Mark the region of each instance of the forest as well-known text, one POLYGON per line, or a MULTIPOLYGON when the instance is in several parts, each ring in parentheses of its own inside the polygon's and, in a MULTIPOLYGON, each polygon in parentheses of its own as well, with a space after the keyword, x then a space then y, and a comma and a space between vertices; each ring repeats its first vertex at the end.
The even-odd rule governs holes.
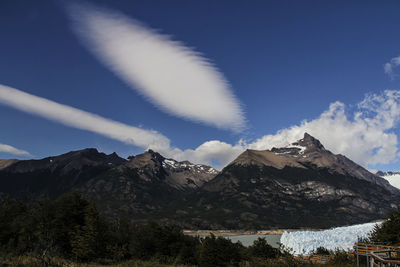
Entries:
MULTIPOLYGON (((277 249, 272 247, 262 238, 257 239, 251 246, 246 247, 240 243, 233 243, 228 239, 211 235, 203 238, 184 235, 181 228, 171 225, 160 225, 155 222, 140 224, 133 223, 123 218, 117 218, 112 221, 102 216, 93 201, 76 192, 63 195, 55 200, 42 197, 28 203, 6 196, 1 196, 0 211, 0 262, 5 266, 61 266, 77 264, 116 265, 125 263, 129 266, 162 266, 167 265, 202 266, 308 266, 312 263, 302 262, 295 258, 285 248, 277 249)), ((392 214, 385 223, 375 228, 370 237, 370 242, 389 242, 393 244, 400 244, 400 211, 392 214)), ((333 266, 342 266, 354 263, 353 259, 343 252, 337 251, 332 253, 336 262, 332 262, 333 266)))

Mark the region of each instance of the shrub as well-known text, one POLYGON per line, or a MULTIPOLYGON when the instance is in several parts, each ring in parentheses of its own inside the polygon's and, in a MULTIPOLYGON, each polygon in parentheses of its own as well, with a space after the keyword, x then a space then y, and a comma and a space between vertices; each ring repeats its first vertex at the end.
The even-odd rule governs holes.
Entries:
POLYGON ((222 237, 216 237, 212 234, 202 240, 200 248, 199 263, 200 267, 212 267, 217 266, 221 267, 228 266, 238 266, 242 258, 244 248, 241 243, 234 243, 230 240, 222 237))
POLYGON ((279 256, 280 255, 280 251, 279 250, 274 248, 270 245, 267 242, 265 238, 261 238, 259 237, 258 239, 254 241, 252 245, 248 248, 249 253, 248 253, 250 257, 264 258, 275 258, 279 256))

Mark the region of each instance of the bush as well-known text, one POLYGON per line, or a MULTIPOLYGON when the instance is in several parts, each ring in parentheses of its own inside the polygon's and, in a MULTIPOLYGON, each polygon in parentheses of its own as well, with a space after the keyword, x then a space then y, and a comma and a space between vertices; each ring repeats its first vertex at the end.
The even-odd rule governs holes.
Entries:
POLYGON ((226 266, 239 266, 239 264, 242 259, 243 251, 245 249, 241 243, 234 243, 230 240, 222 237, 216 237, 212 234, 202 240, 200 248, 199 263, 200 267, 210 267, 217 266, 221 267, 226 266))
POLYGON ((258 239, 254 241, 252 245, 248 248, 248 253, 250 257, 265 258, 263 259, 270 258, 277 258, 281 254, 279 250, 274 248, 270 245, 267 242, 265 238, 261 238, 259 237, 258 239))
POLYGON ((316 250, 311 252, 311 254, 316 255, 330 255, 331 253, 331 251, 330 251, 324 247, 318 247, 316 250))
POLYGON ((341 250, 336 249, 332 254, 332 258, 329 261, 330 264, 336 264, 334 265, 345 266, 346 264, 348 265, 357 263, 356 262, 356 258, 348 252, 341 250))

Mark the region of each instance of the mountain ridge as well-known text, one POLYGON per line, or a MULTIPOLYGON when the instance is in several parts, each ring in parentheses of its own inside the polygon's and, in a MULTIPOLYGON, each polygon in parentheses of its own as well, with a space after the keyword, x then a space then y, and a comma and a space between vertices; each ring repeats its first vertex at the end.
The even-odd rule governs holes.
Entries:
POLYGON ((268 150, 246 150, 220 172, 209 166, 166 158, 152 150, 124 159, 113 153, 108 155, 93 149, 85 149, 39 160, 11 161, 0 160, 0 187, 2 192, 22 197, 45 195, 56 197, 66 192, 77 191, 94 199, 103 213, 107 216, 114 218, 122 216, 134 221, 156 220, 160 222, 177 224, 188 229, 265 229, 309 227, 314 228, 324 228, 366 222, 383 218, 393 209, 400 207, 400 190, 393 187, 385 180, 373 174, 342 155, 336 155, 326 149, 317 139, 305 133, 303 138, 285 147, 268 150))

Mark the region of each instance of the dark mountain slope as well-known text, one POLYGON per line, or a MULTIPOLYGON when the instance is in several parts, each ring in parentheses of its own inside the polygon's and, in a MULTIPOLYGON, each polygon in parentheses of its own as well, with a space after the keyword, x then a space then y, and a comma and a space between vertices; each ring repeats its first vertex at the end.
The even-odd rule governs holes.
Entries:
POLYGON ((29 160, 17 161, 0 170, 0 185, 1 191, 7 193, 18 196, 33 197, 44 194, 54 197, 69 191, 92 178, 126 161, 114 153, 109 155, 103 153, 99 153, 96 149, 91 148, 78 151, 73 151, 59 156, 46 158, 39 160, 29 160))
POLYGON ((321 228, 367 222, 385 217, 390 210, 400 206, 400 191, 394 188, 381 178, 373 174, 341 155, 335 155, 325 149, 320 142, 306 133, 303 139, 284 148, 275 148, 265 151, 248 150, 243 153, 212 180, 204 185, 201 190, 187 198, 189 216, 182 218, 187 224, 202 227, 209 225, 215 228, 263 229, 272 228, 287 228, 310 227, 321 228))
POLYGON ((123 215, 135 220, 142 221, 149 219, 161 219, 168 220, 171 203, 182 200, 184 196, 192 192, 205 182, 213 178, 218 172, 214 169, 208 166, 202 165, 195 165, 188 162, 180 162, 162 157, 159 153, 150 150, 142 154, 132 157, 126 162, 98 176, 94 177, 78 188, 77 190, 96 199, 103 211, 111 216, 119 215, 123 215))
POLYGON ((78 151, 74 151, 58 156, 45 158, 40 160, 27 160, 23 161, 9 160, 0 160, 0 192, 27 199, 31 199, 40 195, 46 195, 54 198, 71 191, 77 191, 96 200, 103 213, 113 217, 123 215, 135 220, 145 220, 153 218, 159 218, 170 204, 195 190, 205 182, 213 178, 219 172, 208 166, 186 162, 180 162, 162 157, 161 155, 151 150, 136 156, 132 156, 127 160, 121 158, 115 153, 108 155, 99 152, 95 149, 85 149, 78 151))

